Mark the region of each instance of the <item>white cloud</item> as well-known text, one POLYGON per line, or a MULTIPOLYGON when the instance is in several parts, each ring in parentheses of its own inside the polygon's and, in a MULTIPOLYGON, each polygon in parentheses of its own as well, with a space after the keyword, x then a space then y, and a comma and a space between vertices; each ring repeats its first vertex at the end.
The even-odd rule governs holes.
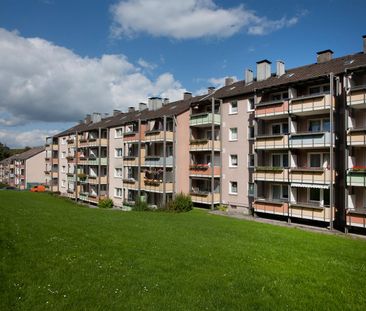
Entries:
POLYGON ((299 17, 295 17, 288 19, 284 17, 278 20, 271 20, 266 17, 259 16, 254 11, 246 9, 243 5, 231 8, 222 8, 217 6, 213 0, 194 0, 176 1, 154 0, 123 0, 110 7, 114 23, 111 28, 112 36, 119 37, 124 35, 129 36, 142 32, 155 36, 171 37, 177 39, 188 39, 206 37, 228 37, 242 30, 252 35, 263 35, 282 28, 292 26, 298 22, 299 17))
POLYGON ((54 135, 59 132, 55 130, 49 130, 35 129, 25 132, 20 132, 8 130, 4 130, 0 129, 0 142, 5 143, 8 147, 15 148, 29 146, 31 147, 44 145, 46 137, 54 135))
POLYGON ((157 68, 157 65, 153 63, 151 63, 141 58, 139 58, 138 63, 137 61, 138 65, 139 65, 143 68, 149 71, 151 71, 157 68))
POLYGON ((141 72, 141 68, 130 63, 125 55, 104 55, 99 58, 93 58, 81 57, 70 50, 39 38, 24 38, 17 33, 8 31, 0 28, 0 124, 5 125, 14 125, 26 121, 35 121, 62 122, 79 120, 86 114, 94 111, 103 112, 110 112, 114 109, 120 109, 124 110, 129 106, 145 101, 148 96, 169 96, 171 100, 180 99, 185 90, 179 82, 169 73, 161 74, 155 81, 148 78, 141 72))
MULTIPOLYGON (((212 85, 217 88, 223 87, 225 84, 225 79, 228 77, 221 77, 217 78, 212 78, 208 79, 208 82, 212 85)), ((234 81, 237 81, 237 77, 233 76, 234 81)))

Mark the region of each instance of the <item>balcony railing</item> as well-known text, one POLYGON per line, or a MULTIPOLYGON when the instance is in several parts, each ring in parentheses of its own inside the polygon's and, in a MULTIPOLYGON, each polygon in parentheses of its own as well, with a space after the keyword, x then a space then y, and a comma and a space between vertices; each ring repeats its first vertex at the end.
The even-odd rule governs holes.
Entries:
MULTIPOLYGON (((291 133, 289 136, 289 147, 292 148, 321 148, 330 147, 331 133, 329 132, 305 132, 303 133, 291 133)), ((333 143, 334 145, 334 141, 333 139, 333 143)))
MULTIPOLYGON (((138 141, 139 139, 139 132, 125 132, 127 133, 123 133, 123 138, 124 142, 138 141)), ((144 139, 144 135, 140 135, 143 137, 141 137, 142 141, 144 139)), ((143 134, 145 133, 140 133, 143 134)))
POLYGON ((349 129, 347 132, 347 144, 350 146, 366 146, 366 127, 361 128, 349 129))
POLYGON ((260 166, 256 166, 258 167, 255 167, 254 176, 254 180, 263 181, 268 181, 287 182, 288 180, 288 168, 278 167, 260 166))
POLYGON ((366 168, 364 167, 359 167, 361 168, 354 167, 356 168, 349 169, 347 172, 347 186, 353 186, 362 187, 366 187, 366 168))
POLYGON ((190 119, 190 126, 208 126, 212 124, 213 123, 216 125, 220 125, 221 123, 221 118, 220 114, 217 113, 213 114, 209 112, 203 112, 205 113, 191 114, 190 119))
MULTIPOLYGON (((142 190, 154 192, 163 192, 164 190, 164 185, 162 181, 161 180, 151 179, 146 179, 145 177, 143 185, 142 190)), ((166 182, 165 185, 165 191, 168 192, 173 192, 173 183, 171 182, 166 182)))
POLYGON ((254 209, 255 212, 271 214, 286 216, 288 215, 288 203, 284 201, 266 198, 256 198, 253 205, 254 209))
POLYGON ((213 149, 216 151, 220 151, 221 146, 221 142, 218 140, 214 140, 214 141, 207 139, 191 139, 190 142, 190 151, 209 151, 213 149))
POLYGON ((265 119, 271 119, 277 117, 282 117, 288 115, 288 101, 281 100, 277 100, 275 101, 265 102, 261 102, 256 105, 255 108, 255 116, 256 118, 265 119))
POLYGON ((174 135, 172 131, 167 131, 166 130, 165 135, 163 130, 148 130, 150 131, 145 131, 145 135, 144 140, 147 141, 164 141, 164 135, 166 140, 167 141, 173 141, 173 137, 174 135))
POLYGON ((309 114, 309 112, 323 113, 330 109, 331 103, 331 94, 316 94, 314 95, 309 95, 292 99, 291 99, 289 107, 290 113, 297 115, 302 115, 309 114))
MULTIPOLYGON (((290 182, 294 183, 317 184, 324 184, 326 185, 330 183, 331 176, 331 172, 329 169, 325 168, 319 168, 303 167, 305 168, 297 167, 292 167, 291 169, 290 167, 289 178, 290 182)), ((335 180, 334 177, 334 171, 333 174, 333 181, 335 180)))
POLYGON ((208 178, 212 176, 212 172, 214 176, 215 177, 220 177, 221 172, 221 168, 220 166, 216 166, 212 167, 207 164, 193 164, 191 165, 190 166, 190 176, 201 177, 206 177, 208 178))
MULTIPOLYGON (((138 166, 139 164, 139 160, 137 155, 135 156, 124 156, 123 159, 123 165, 126 166, 138 166)), ((142 161, 140 162, 143 162, 143 159, 141 159, 142 161)))
POLYGON ((366 228, 366 208, 363 208, 359 209, 348 209, 346 215, 347 222, 347 226, 356 227, 366 228))
POLYGON ((362 108, 366 107, 366 85, 362 85, 360 86, 352 87, 347 98, 347 104, 355 108, 359 107, 362 108))
POLYGON ((191 198, 192 202, 196 203, 207 204, 211 204, 213 199, 213 203, 215 204, 219 204, 220 202, 220 193, 212 193, 208 191, 200 190, 192 190, 190 193, 191 198))
MULTIPOLYGON (((164 157, 163 157, 159 155, 155 156, 151 155, 145 157, 144 165, 146 166, 157 167, 162 167, 164 164, 164 157)), ((168 166, 172 166, 173 164, 173 157, 171 156, 169 156, 165 158, 165 165, 168 166)))
POLYGON ((255 149, 264 149, 268 150, 275 149, 287 149, 288 147, 288 135, 284 134, 277 134, 275 135, 259 135, 255 137, 255 149))
MULTIPOLYGON (((328 222, 330 221, 331 217, 331 209, 327 206, 321 206, 319 203, 315 202, 291 202, 289 208, 289 217, 299 218, 313 220, 328 222)), ((334 219, 334 214, 332 218, 334 219)))

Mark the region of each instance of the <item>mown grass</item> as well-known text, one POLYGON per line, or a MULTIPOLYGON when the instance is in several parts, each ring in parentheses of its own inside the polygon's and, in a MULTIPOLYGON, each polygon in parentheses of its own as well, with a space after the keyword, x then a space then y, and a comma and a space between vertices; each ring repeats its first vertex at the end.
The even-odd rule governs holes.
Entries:
POLYGON ((0 310, 244 310, 248 309, 267 310, 366 310, 366 241, 316 233, 211 215, 204 211, 198 210, 183 214, 143 212, 125 212, 81 207, 67 201, 44 194, 2 191, 0 195, 0 237, 1 241, 0 310))

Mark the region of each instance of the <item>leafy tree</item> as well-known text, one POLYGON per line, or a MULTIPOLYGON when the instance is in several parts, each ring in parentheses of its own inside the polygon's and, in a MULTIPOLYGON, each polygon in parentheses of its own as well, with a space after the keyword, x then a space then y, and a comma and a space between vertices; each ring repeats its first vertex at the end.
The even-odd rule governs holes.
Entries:
POLYGON ((9 147, 8 147, 4 144, 0 142, 0 161, 4 159, 9 157, 11 155, 9 147))

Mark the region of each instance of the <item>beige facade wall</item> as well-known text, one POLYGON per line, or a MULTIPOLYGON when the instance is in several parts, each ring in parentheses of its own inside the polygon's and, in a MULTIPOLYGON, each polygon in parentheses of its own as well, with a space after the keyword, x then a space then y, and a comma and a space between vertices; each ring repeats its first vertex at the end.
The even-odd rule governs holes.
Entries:
POLYGON ((113 201, 115 206, 122 207, 123 199, 123 195, 118 198, 116 191, 117 188, 123 189, 123 185, 122 181, 123 177, 116 177, 115 172, 116 168, 122 168, 122 176, 124 176, 123 169, 123 154, 121 157, 117 157, 116 153, 116 149, 121 148, 123 151, 123 136, 117 137, 116 134, 116 129, 123 127, 121 126, 109 129, 109 168, 108 172, 109 186, 109 196, 113 201))
POLYGON ((68 136, 58 137, 59 152, 58 155, 58 169, 59 177, 58 175, 59 190, 61 194, 67 194, 68 185, 67 176, 68 163, 66 158, 68 153, 68 147, 67 142, 68 136), (64 170, 63 172, 63 168, 64 166, 64 170))
POLYGON ((47 152, 43 151, 25 161, 25 185, 27 185, 27 183, 45 183, 45 172, 44 174, 45 166, 45 155, 46 153, 47 152))
POLYGON ((221 111, 222 121, 221 128, 222 150, 221 156, 222 166, 222 182, 221 186, 222 196, 222 203, 232 208, 249 208, 248 189, 248 184, 250 180, 248 165, 248 155, 250 152, 250 144, 248 138, 248 127, 252 122, 252 112, 248 110, 248 100, 245 98, 241 98, 237 99, 238 105, 238 112, 235 114, 230 114, 230 105, 231 101, 225 101, 221 106, 221 111), (229 141, 229 134, 230 128, 238 128, 238 141, 229 141), (238 167, 230 167, 230 155, 238 155, 238 167), (237 194, 230 194, 230 182, 234 182, 237 182, 238 188, 237 194))
POLYGON ((177 194, 181 192, 185 193, 189 193, 189 174, 190 156, 189 152, 190 132, 189 126, 190 114, 189 110, 177 116, 176 135, 176 148, 175 153, 176 157, 175 166, 175 175, 176 183, 175 188, 177 194))

